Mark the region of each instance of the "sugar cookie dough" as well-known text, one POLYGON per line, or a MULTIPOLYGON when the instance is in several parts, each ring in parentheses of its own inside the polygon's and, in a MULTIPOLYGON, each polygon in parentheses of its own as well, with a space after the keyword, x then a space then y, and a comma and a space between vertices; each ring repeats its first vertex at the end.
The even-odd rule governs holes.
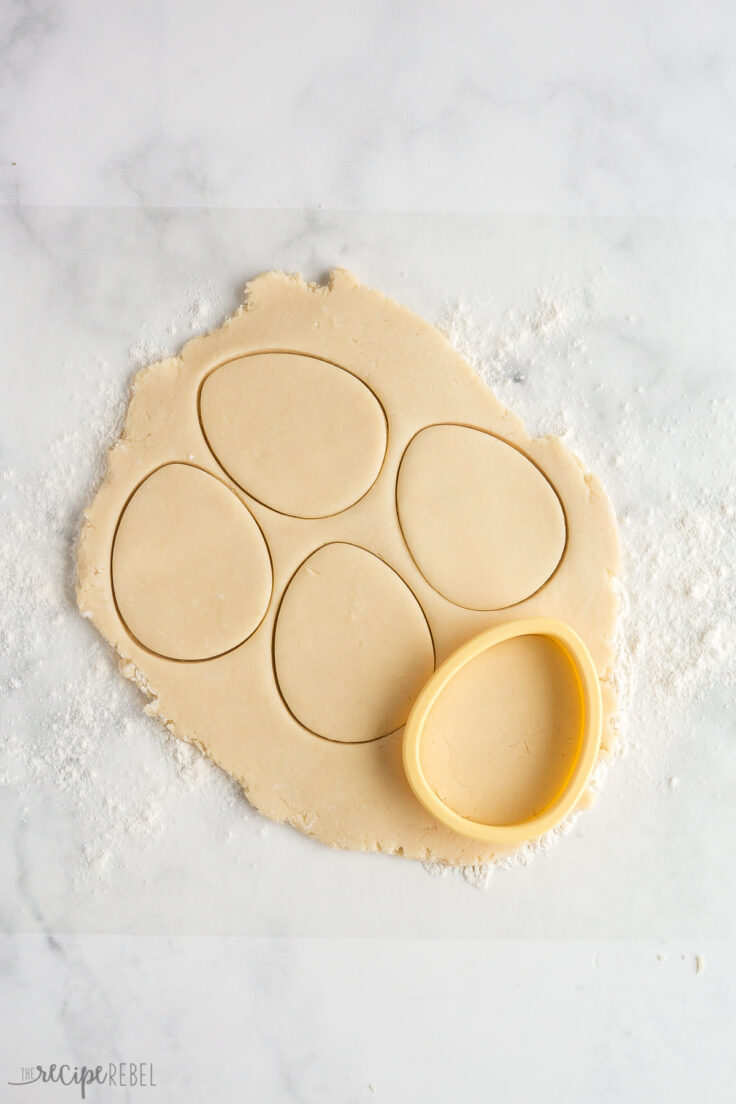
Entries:
MULTIPOLYGON (((242 784, 250 802, 265 815, 337 847, 385 851, 461 865, 488 861, 498 850, 445 829, 415 800, 402 772, 401 729, 414 697, 439 662, 471 636, 510 617, 554 617, 568 622, 585 640, 601 677, 604 703, 603 755, 611 746, 613 639, 617 608, 612 582, 620 563, 615 518, 600 484, 556 438, 530 439, 520 421, 504 407, 434 327, 339 269, 324 287, 276 272, 249 283, 246 304, 216 332, 189 341, 180 355, 142 370, 135 379, 123 434, 109 454, 107 476, 87 511, 78 551, 78 605, 121 656, 122 669, 153 698, 147 708, 181 738, 193 742, 242 784)), ((472 683, 443 702, 426 749, 426 772, 463 813, 514 815, 543 798, 546 777, 566 769, 566 677, 549 680, 557 659, 532 638, 494 657, 481 685, 499 689, 484 700, 472 683), (499 784, 481 734, 488 708, 488 732, 503 748, 506 788, 499 784)))

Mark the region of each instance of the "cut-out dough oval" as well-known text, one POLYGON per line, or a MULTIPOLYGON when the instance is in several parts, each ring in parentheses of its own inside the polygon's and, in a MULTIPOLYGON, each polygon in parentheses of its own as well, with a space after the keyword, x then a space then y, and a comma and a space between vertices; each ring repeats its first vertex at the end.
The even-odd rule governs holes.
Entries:
POLYGON ((474 610, 499 610, 515 605, 534 594, 553 575, 565 549, 566 529, 564 513, 558 496, 544 474, 518 450, 483 430, 451 423, 426 427, 411 440, 403 456, 397 480, 397 506, 400 523, 409 551, 426 580, 437 592, 455 604, 474 610))
POLYGON ((383 463, 387 440, 386 422, 382 407, 368 387, 349 372, 329 362, 309 356, 287 353, 264 353, 243 357, 220 366, 206 378, 200 392, 200 418, 203 431, 218 463, 243 490, 263 504, 282 513, 301 518, 316 518, 337 514, 352 505, 367 492, 375 480, 383 463))
POLYGON ((577 753, 581 721, 580 700, 575 671, 564 650, 553 640, 540 636, 519 636, 487 649, 462 668, 444 688, 428 715, 422 736, 421 757, 425 777, 440 799, 461 816, 485 824, 505 825, 523 822, 542 812, 565 785, 577 753))
POLYGON ((275 673, 283 699, 295 718, 313 733, 340 743, 363 743, 388 734, 403 726, 415 697, 434 669, 434 650, 431 635, 421 607, 403 580, 377 556, 351 544, 333 543, 317 550, 300 566, 286 590, 277 618, 274 640, 275 673))
POLYGON ((160 468, 142 482, 128 502, 119 521, 112 552, 112 581, 117 607, 132 636, 151 651, 170 659, 193 661, 211 658, 231 650, 250 636, 262 620, 268 606, 272 588, 272 573, 268 550, 261 531, 245 505, 222 482, 197 467, 174 462, 160 468))

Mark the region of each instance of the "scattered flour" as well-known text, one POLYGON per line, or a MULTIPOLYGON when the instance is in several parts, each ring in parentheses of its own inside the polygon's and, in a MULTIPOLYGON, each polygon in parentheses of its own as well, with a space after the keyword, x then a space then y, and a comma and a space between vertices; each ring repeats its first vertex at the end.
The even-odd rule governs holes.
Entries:
POLYGON ((221 309, 214 296, 214 302, 201 298, 193 299, 188 309, 174 321, 165 326, 160 324, 150 327, 129 350, 131 360, 136 368, 142 368, 167 357, 177 354, 182 344, 196 333, 205 331, 215 325, 221 309), (161 334, 165 331, 171 342, 161 342, 161 334))
MULTIPOLYGON (((731 694, 736 678, 736 565, 734 539, 736 512, 732 466, 714 452, 714 441, 733 442, 736 417, 729 397, 701 398, 686 417, 637 380, 603 383, 593 350, 608 330, 636 331, 637 318, 603 319, 596 312, 594 283, 584 289, 552 288, 541 290, 529 305, 501 315, 486 301, 455 305, 444 313, 439 325, 509 406, 524 417, 532 433, 557 433, 605 483, 619 514, 624 548, 617 755, 634 746, 643 768, 675 794, 680 783, 667 754, 666 716, 689 714, 706 695, 731 694), (706 487, 688 480, 687 453, 714 454, 713 478, 706 487), (614 398, 618 417, 602 422, 601 408, 609 409, 614 398), (642 480, 652 481, 645 496, 639 492, 642 480)), ((111 651, 78 615, 74 601, 74 551, 83 508, 101 474, 105 452, 118 433, 126 397, 119 372, 100 364, 80 376, 81 414, 74 431, 52 444, 45 471, 27 482, 8 470, 0 472, 0 700, 0 781, 16 793, 22 818, 40 793, 79 826, 79 876, 94 886, 175 825, 194 789, 202 792, 236 824, 249 809, 238 787, 199 753, 145 715, 139 692, 119 675, 111 651), (73 673, 61 660, 68 653, 75 655, 73 673), (135 769, 145 747, 146 772, 135 769), (151 745, 161 752, 151 762, 151 745)), ((169 354, 196 329, 207 329, 215 320, 209 303, 199 299, 182 318, 153 327, 130 353, 136 366, 169 354), (161 347, 159 336, 167 331, 174 348, 161 347)), ((487 887, 493 871, 531 862, 570 830, 571 821, 501 862, 461 871, 472 886, 487 887)), ((442 877, 448 868, 432 862, 428 872, 442 877)), ((601 785, 607 763, 594 777, 594 789, 601 785)), ((266 831, 261 818, 254 817, 257 832, 266 831)))
MULTIPOLYGON (((617 742, 612 755, 598 765, 591 788, 593 796, 605 778, 611 760, 635 747, 643 773, 662 775, 673 794, 680 788, 680 777, 666 772, 668 717, 691 717, 696 725, 696 707, 715 695, 730 697, 736 682, 736 485, 731 443, 736 435, 736 409, 730 395, 678 399, 668 416, 668 391, 654 392, 637 380, 590 383, 601 374, 590 370, 593 349, 607 329, 636 345, 637 316, 604 320, 596 310, 595 279, 584 290, 559 286, 538 291, 530 305, 500 314, 488 300, 451 304, 437 323, 450 341, 536 435, 558 435, 600 477, 613 499, 621 527, 623 570, 619 588, 621 608, 616 681, 619 708, 615 723, 617 742), (706 486, 692 483, 690 457, 712 457, 712 478, 706 486), (611 392, 617 397, 617 419, 602 422, 597 407, 610 407, 611 392), (654 470, 657 475, 643 496, 639 490, 654 470)), ((486 887, 494 869, 526 864, 570 830, 571 821, 498 863, 462 870, 463 877, 473 886, 486 887)))
MULTIPOLYGON (((167 831, 184 809, 192 790, 207 789, 219 806, 240 819, 248 808, 238 787, 195 748, 180 741, 145 713, 140 694, 118 674, 116 658, 94 629, 80 618, 75 603, 75 550, 84 507, 101 477, 106 453, 118 435, 127 402, 127 387, 119 373, 101 362, 80 372, 80 418, 74 430, 51 444, 45 469, 28 480, 7 469, 0 472, 0 786, 16 794, 22 827, 32 816, 34 803, 52 806, 64 825, 64 837, 79 839, 78 877, 93 887, 109 879, 117 864, 135 860, 135 853, 167 831), (73 654, 73 669, 64 659, 73 654)), ((200 319, 209 308, 194 306, 181 325, 188 335, 190 319, 200 319)))

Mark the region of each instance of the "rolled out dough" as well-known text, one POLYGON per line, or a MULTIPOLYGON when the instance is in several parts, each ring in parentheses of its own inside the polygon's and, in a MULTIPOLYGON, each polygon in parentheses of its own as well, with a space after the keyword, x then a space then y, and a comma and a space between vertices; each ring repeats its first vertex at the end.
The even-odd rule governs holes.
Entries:
MULTIPOLYGON (((87 512, 78 553, 78 605, 120 654, 122 669, 153 697, 147 708, 181 738, 193 742, 241 783, 251 803, 264 814, 335 846, 386 851, 456 864, 485 862, 499 852, 439 825, 412 796, 401 765, 401 728, 413 698, 436 664, 474 634, 511 617, 554 617, 569 622, 587 643, 602 681, 604 709, 603 755, 610 749, 618 540, 612 508, 598 482, 556 438, 532 439, 432 325, 338 269, 325 286, 308 285, 299 278, 271 272, 249 283, 246 304, 218 330, 188 342, 180 355, 143 369, 135 379, 123 434, 110 453, 106 477, 87 512)), ((433 783, 464 813, 517 816, 543 799, 546 782, 565 767, 569 689, 557 658, 532 639, 510 649, 493 649, 479 685, 454 686, 428 729, 425 767, 433 783)))

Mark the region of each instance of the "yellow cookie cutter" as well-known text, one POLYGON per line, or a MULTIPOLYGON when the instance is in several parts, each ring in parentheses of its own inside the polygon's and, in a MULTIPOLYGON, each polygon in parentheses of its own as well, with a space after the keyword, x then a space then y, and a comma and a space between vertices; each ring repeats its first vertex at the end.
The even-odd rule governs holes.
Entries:
POLYGON ((414 703, 405 726, 403 741, 403 761, 407 779, 417 799, 437 820, 456 832, 478 840, 513 846, 541 836, 561 822, 577 805, 589 781, 600 747, 602 720, 601 691, 594 663, 583 641, 570 626, 556 619, 537 618, 511 621, 482 632, 450 655, 427 682, 414 703), (577 752, 570 771, 561 788, 541 812, 524 821, 502 825, 482 823, 462 816, 445 804, 426 779, 421 762, 421 741, 427 717, 442 691, 465 666, 482 653, 507 640, 522 636, 544 636, 558 643, 565 653, 575 673, 581 704, 581 720, 577 752))

